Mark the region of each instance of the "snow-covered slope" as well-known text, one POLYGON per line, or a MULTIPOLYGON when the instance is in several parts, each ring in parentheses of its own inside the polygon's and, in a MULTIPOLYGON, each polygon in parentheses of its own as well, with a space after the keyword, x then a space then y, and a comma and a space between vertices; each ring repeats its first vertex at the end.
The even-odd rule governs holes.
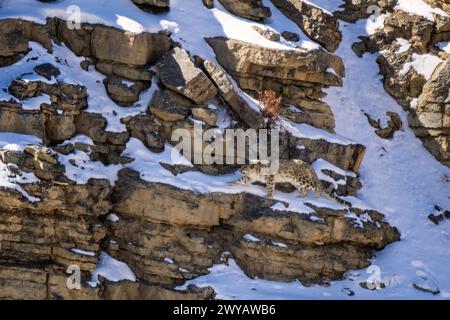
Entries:
MULTIPOLYGON (((387 247, 372 260, 372 266, 366 270, 355 270, 348 273, 345 280, 334 282, 329 286, 305 287, 298 282, 285 283, 248 278, 231 258, 228 264, 213 265, 209 274, 187 282, 181 289, 192 283, 201 286, 212 286, 220 299, 367 299, 428 298, 450 299, 450 250, 450 220, 438 226, 431 223, 427 216, 438 208, 450 209, 450 170, 441 164, 424 149, 421 142, 406 125, 391 140, 385 140, 378 137, 368 123, 365 112, 375 118, 385 119, 387 110, 399 113, 405 125, 407 114, 384 90, 375 55, 356 56, 351 47, 360 35, 366 35, 383 21, 362 20, 354 24, 341 23, 343 40, 336 54, 343 58, 346 70, 343 88, 328 88, 326 101, 332 108, 336 118, 336 133, 368 147, 360 172, 363 186, 353 204, 373 208, 386 214, 387 221, 401 232, 402 240, 387 247), (359 284, 375 277, 385 284, 385 288, 373 291, 362 288, 359 284), (430 288, 437 287, 441 292, 435 296, 412 288, 414 283, 430 288)), ((258 34, 251 26, 260 24, 231 15, 216 0, 216 8, 208 11, 200 0, 171 0, 171 11, 158 15, 150 15, 131 5, 129 0, 68 0, 50 4, 29 0, 0 0, 0 18, 18 17, 43 23, 48 16, 67 18, 66 8, 74 4, 81 8, 83 22, 106 24, 134 32, 152 31, 166 29, 171 31, 174 38, 193 54, 215 61, 214 53, 202 38, 221 35, 273 48, 314 48, 318 46, 310 40, 268 0, 263 0, 264 4, 271 8, 273 16, 266 26, 281 32, 286 30, 299 33, 301 38, 298 43, 269 41, 258 34)), ((144 111, 155 87, 150 88, 141 95, 141 100, 131 108, 125 109, 114 105, 107 96, 103 85, 96 82, 102 78, 95 70, 82 74, 79 65, 80 59, 63 46, 55 46, 55 55, 65 58, 68 64, 61 66, 61 79, 66 82, 85 85, 90 89, 89 111, 102 113, 108 120, 108 130, 119 132, 125 129, 119 119, 144 111)), ((130 139, 124 154, 137 160, 125 166, 138 170, 147 181, 160 181, 201 192, 223 191, 230 192, 227 184, 237 179, 235 174, 212 179, 198 172, 187 173, 175 178, 159 166, 159 162, 169 161, 171 150, 169 146, 164 153, 156 155, 147 150, 138 139, 130 139)), ((76 169, 68 157, 62 160, 74 180, 84 182, 90 177, 106 177, 113 183, 122 165, 104 167, 101 163, 90 164, 84 153, 74 160, 86 163, 87 171, 76 177, 76 169)), ((14 148, 14 144, 20 145, 40 142, 30 137, 0 133, 0 148, 14 148)), ((96 274, 115 274, 115 280, 133 278, 127 270, 122 277, 107 269, 118 267, 118 262, 103 254, 96 274)), ((0 70, 0 87, 5 87, 18 74, 22 73, 20 63, 0 70)), ((291 203, 290 210, 305 212, 309 209, 296 201, 295 196, 276 192, 275 199, 291 203)), ((331 12, 338 9, 342 0, 310 0, 310 2, 331 12)), ((430 7, 419 0, 415 0, 410 12, 431 16, 430 7)), ((53 58, 37 44, 33 44, 31 55, 39 53, 41 62, 51 62, 53 58)), ((264 188, 256 186, 236 188, 232 192, 248 191, 260 195, 264 194, 264 188)), ((0 185, 7 187, 19 187, 4 174, 0 165, 0 185)), ((27 100, 26 108, 32 108, 43 102, 41 98, 27 100)), ((337 206, 326 200, 320 200, 322 205, 333 207, 337 206)), ((11 95, 1 92, 0 100, 7 100, 11 95)), ((315 135, 309 130, 304 130, 308 136, 315 135)), ((31 183, 36 177, 27 177, 31 183)), ((404 6, 406 1, 401 1, 399 7, 404 6)), ((82 140, 88 137, 75 137, 82 140)), ((311 198, 309 202, 319 201, 311 198)))

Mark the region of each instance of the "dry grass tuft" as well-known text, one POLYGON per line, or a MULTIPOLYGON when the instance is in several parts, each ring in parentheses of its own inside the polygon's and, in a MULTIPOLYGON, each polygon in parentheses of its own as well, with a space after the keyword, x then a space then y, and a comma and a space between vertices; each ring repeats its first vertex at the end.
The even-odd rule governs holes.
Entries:
POLYGON ((275 120, 278 116, 281 110, 281 106, 282 98, 277 96, 276 92, 275 92, 271 90, 265 90, 261 92, 260 91, 259 102, 262 107, 263 111, 262 112, 264 116, 273 120, 275 120))

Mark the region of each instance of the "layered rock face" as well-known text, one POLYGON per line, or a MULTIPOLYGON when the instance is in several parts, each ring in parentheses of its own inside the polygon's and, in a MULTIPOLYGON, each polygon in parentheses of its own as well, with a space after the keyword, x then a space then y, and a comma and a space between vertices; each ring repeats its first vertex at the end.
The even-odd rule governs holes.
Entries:
MULTIPOLYGON (((122 260, 127 261, 139 277, 151 283, 171 285, 181 284, 186 280, 208 273, 207 268, 219 259, 222 252, 229 251, 249 275, 269 279, 290 281, 297 278, 306 283, 316 283, 339 278, 345 269, 365 267, 372 248, 381 249, 387 244, 398 239, 398 233, 382 221, 382 214, 370 212, 372 222, 366 222, 363 230, 351 224, 351 219, 342 212, 311 206, 320 222, 294 212, 281 212, 266 208, 260 208, 262 199, 248 194, 233 195, 218 193, 203 195, 157 183, 150 183, 140 180, 138 172, 128 171, 121 171, 113 195, 113 210, 121 216, 121 220, 111 223, 111 237, 114 241, 109 250, 122 260), (244 236, 250 233, 260 241, 249 241, 244 236), (144 204, 139 199, 148 199, 152 206, 144 204), (171 263, 164 260, 165 256, 171 259, 171 263), (276 246, 281 242, 287 246, 276 246), (263 261, 271 261, 270 265, 263 261)), ((356 209, 356 215, 363 214, 356 209)))
MULTIPOLYGON (((385 221, 383 214, 372 210, 348 209, 305 201, 301 213, 288 203, 274 201, 268 205, 262 197, 247 192, 190 190, 188 182, 196 177, 220 186, 222 177, 235 171, 240 166, 200 165, 174 165, 166 163, 174 130, 182 129, 192 132, 199 123, 205 129, 215 129, 223 136, 226 129, 272 129, 280 132, 280 156, 285 159, 301 159, 316 165, 325 186, 333 188, 339 196, 355 196, 361 187, 358 171, 365 153, 364 146, 334 134, 334 117, 330 107, 322 101, 325 88, 342 85, 345 69, 341 58, 323 49, 276 49, 233 39, 214 37, 204 39, 215 53, 217 63, 194 55, 172 40, 167 32, 135 34, 107 26, 83 23, 79 29, 71 30, 63 20, 51 17, 44 26, 21 20, 0 20, 0 67, 6 67, 22 59, 31 49, 30 42, 40 42, 49 53, 62 43, 83 60, 80 67, 101 86, 107 99, 100 102, 114 105, 114 112, 93 111, 92 105, 103 93, 88 86, 63 82, 65 64, 56 58, 54 64, 41 64, 27 71, 48 80, 27 80, 27 74, 17 75, 5 92, 12 100, 0 101, 0 132, 32 135, 43 141, 16 148, 7 145, 0 152, 0 176, 7 184, 0 187, 0 298, 25 299, 212 299, 216 295, 212 289, 190 286, 185 290, 176 289, 187 281, 209 273, 209 268, 232 257, 248 276, 277 281, 299 280, 306 285, 323 284, 342 278, 347 270, 367 267, 374 252, 401 238, 398 230, 385 221), (117 281, 102 273, 96 276, 105 255, 125 263, 137 278, 117 281), (265 118, 256 99, 262 90, 272 90, 283 99, 280 114, 276 120, 265 118), (69 286, 74 268, 80 272, 81 286, 74 289, 69 286), (50 101, 31 108, 26 106, 44 95, 50 101), (119 130, 110 125, 118 118, 121 125, 119 130), (152 95, 144 99, 144 92, 152 95)), ((302 1, 273 1, 313 39, 333 51, 341 41, 337 21, 330 15, 302 1)), ((260 1, 221 1, 226 10, 245 18, 261 21, 271 15, 260 1)), ((442 78, 436 72, 419 105, 428 109, 432 100, 435 105, 429 111, 433 117, 448 106, 447 99, 437 99, 442 78)), ((167 8, 170 1, 133 1, 136 5, 167 8)), ((292 191, 288 186, 278 185, 279 190, 292 191)), ((225 159, 226 153, 215 156, 225 159)))
POLYGON ((334 119, 330 107, 320 100, 325 96, 322 89, 331 86, 342 86, 341 78, 345 75, 344 67, 341 59, 322 50, 310 51, 286 51, 264 48, 251 44, 231 39, 221 38, 209 38, 208 42, 215 52, 219 62, 234 78, 240 87, 256 97, 263 90, 273 90, 282 94, 285 104, 297 107, 297 111, 291 109, 283 111, 285 115, 297 122, 308 123, 316 127, 331 131, 334 129, 334 119), (336 73, 329 72, 332 68, 336 73))
MULTIPOLYGON (((383 27, 370 37, 361 37, 361 41, 353 45, 354 51, 360 55, 366 52, 381 52, 377 61, 384 78, 384 84, 386 91, 394 97, 409 113, 409 124, 418 137, 423 141, 425 147, 443 164, 450 166, 449 157, 450 134, 448 128, 448 109, 446 103, 448 96, 449 79, 446 71, 450 55, 439 48, 439 43, 450 40, 450 17, 441 14, 433 13, 433 20, 427 17, 411 14, 397 9, 388 13, 383 27), (417 67, 421 63, 425 64, 426 68, 417 67)), ((431 6, 445 8, 441 1, 427 1, 431 6)))
POLYGON ((410 115, 409 120, 410 125, 418 137, 422 139, 425 147, 434 155, 445 164, 450 165, 450 88, 449 84, 450 74, 450 62, 448 61, 439 65, 435 70, 429 81, 424 85, 423 90, 418 100, 417 106, 410 115))

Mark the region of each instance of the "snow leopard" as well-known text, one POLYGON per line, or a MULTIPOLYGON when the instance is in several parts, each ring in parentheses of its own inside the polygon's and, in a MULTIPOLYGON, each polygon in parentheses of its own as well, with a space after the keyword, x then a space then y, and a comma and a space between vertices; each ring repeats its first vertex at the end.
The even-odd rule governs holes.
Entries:
POLYGON ((246 165, 240 170, 243 176, 239 180, 232 183, 232 185, 250 184, 256 182, 266 183, 268 189, 266 201, 271 201, 273 198, 273 194, 276 183, 289 183, 297 189, 300 193, 301 197, 306 197, 309 191, 315 191, 316 197, 320 197, 323 194, 328 198, 348 208, 351 208, 351 203, 340 198, 333 193, 333 187, 331 184, 329 188, 325 188, 310 164, 298 159, 294 159, 290 160, 279 160, 279 170, 274 174, 267 174, 263 168, 268 168, 268 166, 261 163, 246 165))

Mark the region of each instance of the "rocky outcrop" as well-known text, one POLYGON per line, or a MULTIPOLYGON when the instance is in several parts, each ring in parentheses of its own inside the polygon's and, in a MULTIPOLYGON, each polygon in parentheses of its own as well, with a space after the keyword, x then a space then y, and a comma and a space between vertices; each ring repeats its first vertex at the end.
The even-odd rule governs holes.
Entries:
POLYGON ((129 83, 124 81, 120 78, 115 76, 108 76, 104 81, 105 86, 108 96, 119 105, 131 105, 138 101, 140 94, 143 90, 148 88, 148 85, 146 83, 138 81, 138 82, 129 83))
POLYGON ((438 66, 434 72, 430 80, 425 84, 422 92, 418 100, 417 106, 411 112, 409 118, 409 124, 418 137, 423 141, 425 147, 443 163, 450 167, 450 88, 449 84, 450 78, 450 62, 447 61, 438 66))
MULTIPOLYGON (((219 64, 193 56, 172 41, 167 32, 134 34, 115 28, 93 24, 82 24, 78 30, 70 30, 64 21, 54 18, 33 30, 30 23, 7 22, 0 37, 0 61, 12 62, 28 52, 28 41, 39 41, 44 44, 52 40, 62 42, 77 55, 85 57, 84 69, 89 71, 91 65, 107 77, 104 81, 107 94, 120 106, 128 106, 138 101, 140 92, 151 84, 155 69, 154 94, 141 114, 131 113, 120 120, 126 128, 123 132, 108 132, 108 116, 88 111, 89 88, 60 82, 26 81, 18 78, 9 85, 8 93, 20 101, 47 94, 51 102, 29 110, 16 101, 0 101, 0 131, 31 134, 42 139, 43 144, 0 152, 0 168, 7 178, 16 181, 0 189, 0 298, 83 299, 213 299, 215 294, 211 288, 200 289, 190 286, 185 290, 174 290, 188 280, 209 273, 208 269, 231 256, 250 277, 283 281, 299 280, 305 284, 322 284, 342 278, 346 271, 368 266, 374 250, 380 250, 400 237, 398 231, 385 222, 382 214, 371 210, 337 210, 306 203, 307 212, 294 212, 282 203, 270 208, 263 198, 251 194, 223 192, 201 193, 183 189, 170 184, 145 181, 141 173, 126 167, 135 160, 132 152, 145 153, 149 150, 129 150, 125 145, 141 142, 152 152, 163 152, 173 131, 180 128, 193 132, 194 123, 222 132, 228 128, 280 129, 281 158, 331 163, 320 170, 339 195, 354 195, 361 186, 357 173, 366 147, 333 134, 334 120, 330 107, 321 100, 327 87, 341 85, 345 72, 342 59, 322 49, 310 50, 301 49, 281 50, 224 38, 205 39, 215 52, 219 64), (128 264, 138 281, 109 282, 101 277, 97 280, 89 278, 104 253, 128 264), (267 121, 255 99, 261 90, 272 90, 283 97, 283 109, 278 119, 267 121), (99 179, 73 180, 95 161, 99 166, 118 171, 117 179, 99 179), (80 290, 71 290, 67 285, 70 265, 80 267, 82 284, 80 290), (218 120, 224 113, 229 123, 218 125, 218 120), (7 39, 18 38, 18 44, 7 39)), ((270 15, 261 1, 220 1, 235 14, 261 20, 270 15)), ((161 164, 161 170, 166 169, 175 176, 192 171, 209 177, 235 171, 238 166, 197 165, 192 167, 161 164)), ((326 14, 308 6, 306 10, 321 28, 335 29, 335 25, 326 14)), ((59 76, 55 67, 39 65, 34 72, 48 79, 59 76)), ((166 6, 167 1, 135 1, 140 6, 166 6)), ((312 33, 310 17, 305 16, 301 24, 312 33)))
POLYGON ((450 41, 450 18, 442 15, 434 14, 434 22, 422 16, 414 15, 398 10, 387 15, 384 26, 373 35, 369 37, 361 37, 361 41, 354 44, 353 48, 357 54, 361 55, 365 52, 382 52, 377 60, 384 78, 384 86, 387 92, 395 98, 409 113, 409 124, 418 137, 423 141, 425 147, 441 162, 449 167, 448 152, 450 135, 447 122, 448 114, 445 103, 448 94, 445 88, 448 87, 448 71, 446 74, 448 55, 436 50, 435 44, 441 41, 450 41), (424 60, 423 64, 429 65, 429 69, 436 67, 432 76, 414 67, 416 61, 424 60))
MULTIPOLYGON (((279 50, 260 46, 235 40, 223 38, 208 38, 208 43, 214 49, 217 59, 222 66, 236 81, 238 85, 256 98, 261 90, 273 90, 283 97, 283 101, 286 107, 293 106, 298 109, 296 113, 306 113, 299 118, 299 122, 305 122, 320 128, 332 131, 334 127, 334 118, 328 105, 320 101, 325 95, 321 89, 331 86, 342 86, 342 78, 345 74, 344 66, 340 58, 322 50, 279 50), (329 71, 333 69, 335 73, 329 71)), ((291 117, 295 120, 295 116, 291 117)))
POLYGON ((51 40, 49 36, 47 27, 38 24, 34 22, 18 19, 5 19, 0 21, 0 67, 6 66, 14 63, 21 59, 23 55, 29 51, 29 41, 34 41, 39 43, 48 50, 51 51, 51 40))
POLYGON ((252 20, 258 21, 262 21, 271 16, 271 12, 269 8, 264 6, 261 0, 218 0, 227 10, 236 15, 245 18, 252 20))
POLYGON ((285 15, 299 26, 308 37, 320 44, 330 52, 334 52, 338 47, 341 41, 342 36, 339 30, 339 24, 337 19, 331 14, 324 11, 320 8, 306 1, 300 0, 271 0, 272 3, 285 15))
MULTIPOLYGON (((198 194, 157 183, 148 183, 141 180, 136 172, 126 170, 119 173, 119 182, 116 186, 113 197, 114 211, 120 215, 121 219, 111 224, 113 244, 109 246, 108 252, 129 263, 139 277, 150 283, 164 283, 169 286, 181 284, 185 280, 207 273, 207 268, 220 258, 221 252, 230 251, 238 262, 249 275, 270 279, 290 281, 297 278, 306 283, 321 282, 340 277, 346 268, 360 268, 368 265, 371 248, 380 249, 390 242, 398 239, 398 232, 382 222, 382 215, 375 212, 369 212, 372 222, 364 222, 365 228, 361 229, 352 224, 352 219, 347 217, 341 212, 316 207, 313 215, 323 219, 316 223, 307 216, 292 212, 276 212, 258 205, 263 199, 247 194, 198 194), (261 240, 257 242, 248 241, 243 236, 249 233, 261 240), (271 261, 270 267, 261 261, 271 261), (147 199, 145 204, 138 199, 147 199), (285 246, 276 245, 282 242, 285 246)), ((364 214, 357 210, 356 215, 364 214)))
POLYGON ((188 100, 174 92, 166 91, 156 91, 153 96, 150 102, 149 109, 150 112, 165 121, 174 122, 184 120, 191 111, 192 103, 188 100))

